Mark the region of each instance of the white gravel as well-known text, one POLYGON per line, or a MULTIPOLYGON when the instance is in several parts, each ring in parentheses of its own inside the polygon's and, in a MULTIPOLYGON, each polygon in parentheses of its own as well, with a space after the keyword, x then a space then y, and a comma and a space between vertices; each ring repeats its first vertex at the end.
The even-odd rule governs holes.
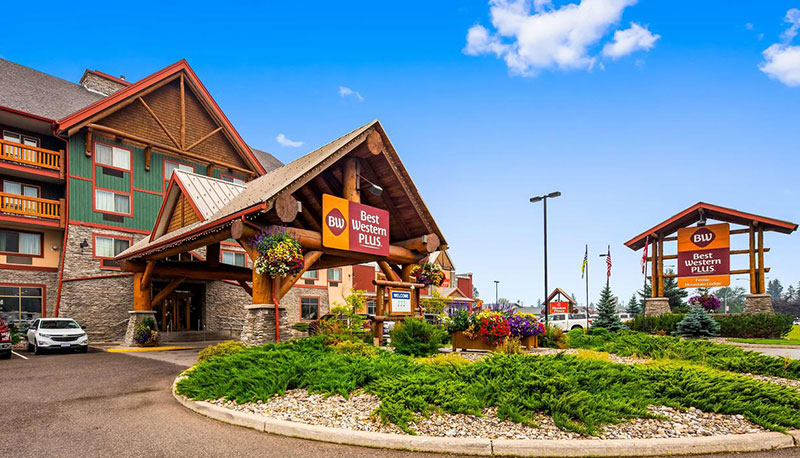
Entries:
MULTIPOLYGON (((652 412, 667 419, 635 419, 615 425, 608 425, 595 437, 560 430, 549 416, 540 413, 534 420, 536 427, 498 420, 495 408, 484 409, 482 416, 436 412, 427 417, 418 415, 411 428, 421 435, 444 437, 469 437, 519 439, 559 439, 563 440, 596 438, 617 439, 692 437, 760 432, 765 430, 739 415, 735 416, 707 413, 691 408, 685 411, 660 406, 648 408, 652 412)), ((219 400, 211 402, 223 407, 289 421, 353 430, 404 434, 395 424, 383 424, 373 413, 381 403, 376 396, 360 391, 353 392, 349 398, 338 396, 309 395, 306 390, 290 390, 283 396, 274 397, 265 403, 259 402, 238 405, 230 401, 219 400)))

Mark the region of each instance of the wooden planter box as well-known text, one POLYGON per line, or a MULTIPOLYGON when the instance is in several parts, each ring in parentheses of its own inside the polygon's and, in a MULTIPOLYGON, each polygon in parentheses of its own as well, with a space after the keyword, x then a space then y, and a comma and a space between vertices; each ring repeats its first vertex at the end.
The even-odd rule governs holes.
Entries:
MULTIPOLYGON (((476 339, 471 339, 464 335, 463 331, 458 331, 450 335, 451 337, 453 352, 459 349, 468 350, 475 350, 496 351, 498 346, 488 344, 480 338, 476 339)), ((528 350, 532 348, 538 348, 538 336, 529 336, 520 340, 522 345, 528 350)))

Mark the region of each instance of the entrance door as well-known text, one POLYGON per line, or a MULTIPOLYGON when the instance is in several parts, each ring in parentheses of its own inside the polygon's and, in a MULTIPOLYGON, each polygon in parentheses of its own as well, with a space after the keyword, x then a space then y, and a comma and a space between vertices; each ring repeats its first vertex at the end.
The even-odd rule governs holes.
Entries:
POLYGON ((162 301, 160 313, 161 317, 161 328, 164 332, 181 331, 185 331, 190 330, 191 326, 190 319, 190 314, 192 302, 192 296, 187 293, 173 293, 162 301))

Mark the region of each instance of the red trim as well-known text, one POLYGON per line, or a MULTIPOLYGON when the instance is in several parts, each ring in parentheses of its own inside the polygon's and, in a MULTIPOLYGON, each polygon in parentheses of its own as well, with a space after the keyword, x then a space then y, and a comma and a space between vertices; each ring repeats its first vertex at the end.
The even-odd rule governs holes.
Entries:
POLYGON ((113 274, 109 274, 97 276, 77 277, 68 279, 64 279, 63 282, 81 281, 99 279, 112 278, 132 276, 135 274, 127 271, 126 273, 113 274))
POLYGON ((165 195, 156 191, 152 191, 143 189, 133 188, 134 193, 135 192, 139 192, 146 193, 163 197, 165 195))
MULTIPOLYGON (((103 78, 111 80, 125 86, 129 86, 133 84, 132 82, 113 76, 97 70, 91 70, 87 69, 84 74, 84 78, 86 74, 94 74, 103 78)), ((83 80, 83 78, 80 79, 83 80)))
POLYGON ((162 194, 165 194, 165 184, 171 180, 172 176, 168 177, 164 176, 166 172, 166 163, 169 162, 176 164, 188 166, 192 168, 192 173, 196 173, 196 166, 190 163, 186 162, 182 160, 173 158, 174 157, 164 155, 162 158, 162 194))
POLYGON ((35 235, 39 235, 40 241, 40 253, 37 255, 25 254, 21 253, 9 252, 0 251, 0 255, 20 257, 43 258, 44 246, 44 234, 40 232, 36 232, 23 230, 3 228, 0 228, 0 231, 12 232, 32 234, 35 235))
POLYGON ((202 214, 197 206, 186 190, 183 184, 180 180, 176 179, 176 181, 183 195, 190 204, 199 220, 202 221, 206 219, 202 214))
MULTIPOLYGON (((225 176, 230 178, 239 180, 246 184, 247 180, 248 179, 244 178, 232 174, 226 173, 220 173, 220 175, 219 179, 220 179, 224 181, 225 176)), ((235 184, 237 183, 233 183, 231 184, 235 184)))
POLYGON ((124 100, 135 95, 142 90, 176 74, 181 71, 185 73, 190 84, 194 85, 199 93, 201 99, 205 99, 211 112, 217 116, 223 125, 229 132, 233 138, 234 142, 251 163, 255 170, 264 175, 266 171, 225 115, 207 90, 200 81, 185 59, 181 60, 150 75, 133 84, 91 104, 59 120, 59 130, 63 131, 124 100))
POLYGON ((30 225, 43 226, 55 228, 60 228, 60 222, 56 220, 48 219, 44 219, 33 217, 24 217, 8 215, 2 214, 4 215, 0 215, 0 221, 5 221, 15 223, 20 223, 30 225))
POLYGON ((158 228, 166 206, 167 198, 172 188, 174 180, 171 179, 167 191, 163 195, 162 202, 156 219, 152 231, 148 233, 150 241, 151 243, 155 239, 155 235, 158 228))
POLYGON ((97 213, 102 213, 122 216, 129 217, 133 217, 133 198, 132 193, 99 187, 95 185, 93 186, 92 201, 93 207, 93 211, 97 213), (129 213, 124 213, 112 211, 98 209, 96 205, 96 191, 99 190, 115 194, 126 195, 129 197, 129 213))
POLYGON ((292 287, 304 288, 309 289, 326 289, 329 287, 326 285, 310 285, 300 284, 296 284, 292 287))
POLYGON ((15 164, 2 160, 0 163, 0 168, 5 169, 13 170, 19 172, 36 174, 37 175, 50 178, 60 179, 61 177, 59 172, 45 169, 38 168, 31 166, 27 166, 15 164))
POLYGON ((35 266, 27 265, 5 264, 0 264, 0 269, 21 270, 41 271, 50 272, 58 272, 58 267, 53 267, 35 266))
POLYGON ((45 122, 52 124, 56 124, 56 120, 39 116, 37 115, 21 111, 11 108, 3 106, 0 106, 0 110, 8 112, 33 119, 45 122))
POLYGON ((128 232, 132 233, 149 235, 150 231, 143 230, 124 227, 118 226, 114 226, 102 224, 86 222, 74 220, 70 220, 69 224, 73 225, 103 229, 109 230, 113 230, 123 232, 128 232))
POLYGON ((655 233, 669 225, 672 224, 698 210, 703 209, 726 214, 731 216, 778 227, 791 232, 797 230, 798 225, 793 223, 748 213, 728 208, 701 202, 698 203, 679 213, 628 241, 624 244, 630 248, 647 237, 647 236, 655 233))
POLYGON ((103 260, 107 259, 114 260, 116 256, 105 257, 107 256, 98 256, 96 253, 96 237, 110 238, 113 240, 127 240, 129 243, 129 248, 133 243, 133 238, 128 236, 121 236, 108 234, 98 233, 92 233, 92 258, 100 260, 101 270, 120 270, 120 267, 112 266, 104 266, 103 260))
MULTIPOLYGON (((69 224, 66 224, 63 235, 60 260, 59 265, 59 270, 58 285, 56 297, 56 306, 54 316, 58 318, 60 307, 60 300, 62 289, 62 284, 66 255, 66 248, 68 240, 68 236, 69 224)), ((70 202, 69 198, 70 186, 70 180, 66 180, 65 209, 63 209, 65 215, 64 220, 69 222, 69 206, 70 202)), ((65 144, 65 152, 64 171, 66 176, 69 176, 69 142, 63 138, 62 140, 65 144)))
POLYGON ((116 145, 99 140, 95 140, 93 143, 92 148, 93 174, 94 172, 94 167, 99 166, 124 172, 132 174, 133 162, 133 150, 130 148, 116 145), (111 165, 97 162, 96 145, 101 144, 112 148, 112 162, 113 160, 113 148, 123 149, 129 152, 129 165, 130 169, 125 169, 111 165))
POLYGON ((241 248, 241 245, 237 242, 232 242, 225 240, 218 242, 222 245, 225 245, 239 247, 241 248))
POLYGON ((316 319, 320 319, 320 313, 321 301, 319 296, 302 296, 302 294, 299 298, 299 317, 300 321, 304 322, 313 321, 313 320, 305 319, 303 318, 302 299, 315 299, 317 302, 317 315, 316 319))
POLYGON ((42 297, 41 295, 42 303, 41 316, 46 318, 46 309, 47 311, 46 304, 46 284, 26 283, 0 283, 0 286, 5 286, 28 287, 34 287, 42 289, 42 297))
POLYGON ((85 177, 74 175, 68 175, 69 178, 71 178, 85 181, 92 182, 93 184, 93 180, 94 179, 85 177))

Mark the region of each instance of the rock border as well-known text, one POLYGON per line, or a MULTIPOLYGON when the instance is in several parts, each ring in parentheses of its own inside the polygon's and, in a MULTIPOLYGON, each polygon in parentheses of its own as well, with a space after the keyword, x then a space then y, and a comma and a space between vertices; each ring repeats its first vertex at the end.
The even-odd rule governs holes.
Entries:
POLYGON ((587 456, 634 457, 670 455, 705 454, 728 452, 755 452, 800 447, 800 430, 790 431, 786 434, 775 432, 682 438, 632 439, 603 439, 574 441, 556 440, 527 440, 435 437, 368 432, 326 427, 275 419, 228 409, 203 401, 194 401, 177 393, 176 386, 181 377, 177 377, 172 387, 173 396, 183 406, 197 413, 222 422, 254 429, 258 431, 292 437, 347 445, 426 452, 491 456, 577 457, 587 456))

